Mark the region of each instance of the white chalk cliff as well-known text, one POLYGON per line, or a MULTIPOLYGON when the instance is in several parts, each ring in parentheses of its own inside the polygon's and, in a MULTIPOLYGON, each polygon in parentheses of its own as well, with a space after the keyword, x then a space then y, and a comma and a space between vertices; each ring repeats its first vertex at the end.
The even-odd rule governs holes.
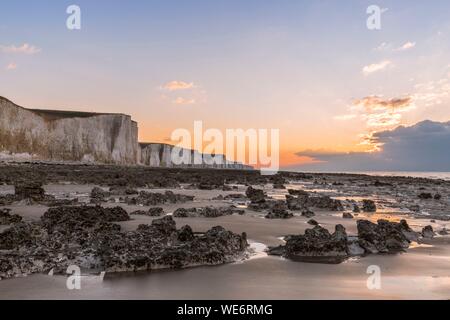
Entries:
POLYGON ((0 97, 0 160, 60 161, 128 165, 145 165, 153 167, 188 167, 250 169, 250 167, 226 160, 223 155, 223 164, 204 165, 196 165, 190 164, 174 165, 171 160, 172 145, 153 143, 138 144, 138 125, 129 115, 49 110, 27 109, 17 105, 5 98, 0 97))

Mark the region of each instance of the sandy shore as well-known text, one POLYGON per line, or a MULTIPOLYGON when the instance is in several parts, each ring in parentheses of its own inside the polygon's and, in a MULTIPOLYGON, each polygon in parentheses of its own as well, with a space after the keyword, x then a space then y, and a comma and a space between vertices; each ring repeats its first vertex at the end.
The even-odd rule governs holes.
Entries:
MULTIPOLYGON (((393 255, 374 255, 348 260, 340 265, 315 264, 295 262, 261 253, 254 258, 241 262, 213 267, 201 267, 182 270, 137 273, 109 274, 101 281, 96 276, 82 276, 82 290, 67 290, 65 276, 36 275, 0 281, 0 299, 207 299, 450 299, 450 237, 437 236, 420 245, 414 245, 405 253, 393 255), (367 268, 372 265, 379 266, 381 271, 381 289, 369 290, 367 286, 367 268)), ((204 231, 218 224, 236 233, 246 232, 250 241, 272 246, 282 244, 282 236, 302 233, 311 226, 307 224, 307 218, 296 216, 292 219, 269 220, 263 218, 263 214, 246 210, 246 214, 211 218, 175 218, 178 228, 188 223, 194 231, 204 231)), ((315 210, 315 220, 331 231, 336 224, 343 224, 349 235, 356 235, 356 220, 361 218, 375 220, 382 218, 395 221, 405 217, 414 230, 419 230, 426 225, 432 225, 437 231, 450 223, 443 221, 432 221, 422 218, 418 219, 405 213, 386 210, 375 214, 361 214, 354 219, 342 219, 342 213, 315 210)), ((178 189, 172 191, 195 196, 195 202, 179 205, 162 205, 165 212, 169 214, 179 207, 199 207, 209 205, 217 206, 230 205, 229 201, 210 200, 220 194, 243 192, 245 186, 239 186, 238 191, 228 192, 215 190, 178 189)), ((93 185, 53 185, 45 186, 46 192, 57 196, 70 195, 82 198, 88 196, 93 185)), ((28 221, 36 221, 48 208, 44 206, 34 206, 15 205, 8 207, 28 221)), ((150 223, 153 218, 145 216, 132 216, 132 220, 119 223, 126 230, 135 230, 139 224, 150 223)), ((275 198, 284 196, 285 190, 277 191, 266 185, 267 193, 275 198)), ((120 205, 130 212, 144 207, 112 203, 108 203, 104 206, 120 205)), ((0 191, 6 193, 12 191, 4 186, 0 191)), ((167 189, 152 189, 151 192, 159 192, 167 189)))

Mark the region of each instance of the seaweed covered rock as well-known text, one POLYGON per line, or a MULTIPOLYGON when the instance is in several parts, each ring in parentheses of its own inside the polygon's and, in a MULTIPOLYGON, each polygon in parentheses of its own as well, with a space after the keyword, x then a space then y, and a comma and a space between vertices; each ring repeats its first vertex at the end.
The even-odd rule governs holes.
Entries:
POLYGON ((358 220, 357 224, 359 243, 366 253, 391 253, 401 251, 408 248, 410 243, 409 236, 412 231, 404 220, 402 223, 391 222, 384 220, 378 220, 376 224, 366 220, 358 220))
POLYGON ((5 209, 0 209, 0 225, 8 225, 13 223, 17 223, 21 221, 22 221, 22 217, 16 214, 11 214, 11 209, 3 208, 5 209))
POLYGON ((270 219, 285 219, 292 218, 293 214, 288 211, 286 203, 282 201, 277 201, 271 208, 269 212, 265 217, 265 218, 270 219))
POLYGON ((376 212, 377 209, 376 206, 375 202, 373 200, 365 199, 364 198, 363 203, 362 210, 365 212, 376 212))
POLYGON ((289 209, 298 211, 299 210, 303 210, 309 207, 328 210, 333 211, 343 211, 343 206, 340 200, 333 199, 328 196, 322 196, 312 195, 308 193, 301 192, 296 196, 290 195, 286 195, 286 201, 289 209))
POLYGON ((247 244, 245 235, 238 235, 219 227, 215 227, 205 233, 195 234, 188 225, 177 231, 174 219, 169 216, 153 220, 150 225, 139 225, 136 231, 122 232, 120 226, 111 222, 128 220, 128 215, 122 209, 116 208, 86 207, 65 207, 49 209, 38 223, 17 223, 0 233, 0 279, 40 272, 47 272, 51 269, 57 272, 64 272, 69 265, 77 265, 85 270, 124 271, 149 270, 165 268, 180 268, 201 265, 211 265, 234 261, 245 256, 247 244))
POLYGON ((333 234, 323 227, 316 225, 314 228, 305 230, 304 235, 296 235, 286 238, 286 242, 285 246, 281 246, 270 250, 268 254, 275 254, 279 255, 280 251, 284 257, 296 261, 318 263, 340 263, 349 257, 347 245, 347 235, 345 229, 342 225, 337 225, 333 234))
POLYGON ((134 205, 152 206, 159 205, 167 203, 182 203, 194 200, 194 196, 183 195, 181 194, 176 194, 171 191, 167 191, 164 193, 152 193, 144 191, 141 191, 137 197, 127 197, 125 201, 127 204, 134 205))

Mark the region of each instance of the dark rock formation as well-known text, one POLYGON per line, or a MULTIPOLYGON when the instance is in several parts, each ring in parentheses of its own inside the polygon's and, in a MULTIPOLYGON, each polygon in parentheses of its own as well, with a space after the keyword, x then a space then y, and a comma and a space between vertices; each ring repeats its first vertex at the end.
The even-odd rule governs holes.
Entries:
POLYGON ((50 208, 44 215, 38 223, 16 223, 0 234, 0 279, 40 272, 47 272, 52 268, 56 273, 64 272, 69 265, 75 264, 85 270, 124 271, 150 270, 165 268, 181 268, 199 265, 213 265, 234 261, 244 255, 247 247, 246 236, 234 234, 221 227, 215 227, 203 234, 195 235, 188 225, 177 231, 175 221, 169 216, 153 220, 151 225, 140 225, 136 231, 122 232, 120 226, 111 222, 129 220, 128 215, 121 208, 81 207, 50 208))
POLYGON ((135 205, 152 206, 159 205, 167 203, 184 203, 189 201, 193 201, 194 196, 190 196, 186 195, 176 194, 171 191, 166 191, 164 194, 160 193, 153 193, 141 191, 137 197, 127 197, 125 200, 126 204, 135 205))
POLYGON ((354 217, 351 213, 347 212, 344 212, 343 214, 343 218, 348 219, 353 219, 354 217))
POLYGON ((109 191, 110 195, 133 195, 138 194, 138 191, 135 189, 130 187, 124 186, 112 186, 109 191))
POLYGON ((277 201, 271 208, 269 212, 265 217, 265 218, 270 219, 287 219, 293 217, 293 214, 287 211, 287 206, 285 202, 283 201, 277 201))
POLYGON ((365 212, 376 212, 377 209, 376 206, 375 202, 373 200, 365 199, 363 201, 363 206, 362 210, 365 212))
POLYGON ((303 217, 310 218, 316 215, 315 214, 313 211, 312 211, 306 208, 307 209, 303 210, 301 214, 303 217))
POLYGON ((343 206, 340 200, 336 200, 331 198, 327 196, 319 196, 308 194, 301 193, 298 196, 286 195, 286 200, 289 210, 302 210, 310 207, 328 210, 333 211, 343 211, 343 206))
POLYGON ((9 209, 3 208, 5 209, 0 209, 0 225, 8 225, 13 223, 17 223, 22 221, 22 217, 16 214, 11 214, 11 209, 9 209))
POLYGON ((408 248, 410 243, 409 237, 411 237, 411 233, 412 231, 404 220, 400 223, 390 222, 386 220, 378 220, 376 224, 366 220, 358 220, 357 224, 359 243, 366 253, 392 253, 402 251, 408 248))
POLYGON ((287 238, 285 246, 270 249, 269 254, 283 255, 285 257, 296 261, 318 263, 339 263, 345 260, 349 256, 347 246, 347 235, 345 229, 342 225, 336 225, 334 234, 330 234, 327 229, 320 226, 316 226, 312 229, 307 229, 304 235, 291 236, 287 238))
POLYGON ((102 189, 98 187, 94 187, 91 191, 90 196, 92 200, 93 203, 98 203, 103 202, 106 200, 104 199, 108 197, 112 194, 111 193, 102 189))
POLYGON ((250 199, 252 203, 260 203, 265 202, 265 198, 266 196, 263 190, 257 189, 252 188, 254 187, 249 186, 246 191, 246 196, 250 199))
POLYGON ((222 216, 232 215, 236 213, 239 214, 243 214, 243 210, 239 210, 232 206, 226 207, 217 207, 207 206, 209 207, 197 208, 189 208, 187 209, 183 208, 179 208, 174 211, 173 216, 178 218, 197 217, 214 218, 222 216))
POLYGON ((316 226, 320 224, 315 220, 313 219, 309 219, 307 223, 311 225, 316 226))
POLYGON ((429 239, 433 238, 435 234, 433 229, 432 226, 428 225, 429 226, 425 226, 422 230, 422 235, 424 238, 428 238, 429 239))
POLYGON ((433 195, 430 193, 422 192, 424 193, 420 193, 418 196, 418 198, 424 200, 433 199, 433 195))
POLYGON ((164 214, 164 212, 163 208, 159 207, 153 207, 155 208, 151 208, 147 211, 141 210, 136 211, 131 213, 131 215, 142 215, 152 217, 156 217, 160 216, 164 214))

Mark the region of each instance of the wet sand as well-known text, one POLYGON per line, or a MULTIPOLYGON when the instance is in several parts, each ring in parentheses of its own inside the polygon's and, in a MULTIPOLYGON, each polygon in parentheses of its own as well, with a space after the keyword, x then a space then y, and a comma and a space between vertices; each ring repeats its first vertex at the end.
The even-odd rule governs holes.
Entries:
MULTIPOLYGON (((0 299, 450 299, 450 237, 439 236, 420 245, 413 246, 405 253, 393 255, 372 255, 350 260, 338 265, 314 264, 290 261, 279 257, 266 256, 263 252, 251 259, 231 264, 212 267, 200 267, 182 270, 135 273, 109 274, 102 281, 95 276, 82 276, 81 290, 67 290, 65 276, 36 275, 0 281, 0 299), (367 268, 372 265, 380 266, 381 272, 381 289, 369 290, 367 286, 367 268)), ((264 214, 247 210, 244 216, 235 215, 216 218, 176 218, 178 228, 188 223, 195 231, 205 231, 213 226, 220 225, 234 232, 247 232, 249 241, 271 246, 281 244, 283 235, 299 234, 312 227, 307 224, 308 219, 300 216, 285 220, 269 220, 263 218, 264 214)), ((355 219, 343 219, 341 213, 315 210, 315 220, 331 231, 338 222, 344 225, 349 235, 356 235, 356 219, 361 218, 376 220, 380 218, 395 220, 406 218, 413 229, 418 230, 429 223, 439 230, 450 223, 439 221, 432 223, 425 219, 418 219, 396 212, 384 211, 378 214, 361 214, 355 219)), ((161 206, 169 214, 179 207, 198 207, 208 205, 220 206, 229 205, 230 201, 211 201, 216 195, 243 192, 246 187, 240 186, 238 191, 225 192, 216 190, 174 189, 176 193, 195 195, 197 199, 191 203, 161 206)), ((71 194, 81 199, 89 194, 93 185, 47 185, 46 192, 56 195, 71 194)), ((31 206, 15 205, 9 207, 29 221, 37 220, 48 208, 44 206, 31 206)), ((153 218, 145 216, 132 216, 132 220, 120 223, 124 230, 134 230, 139 224, 150 223, 153 218)), ((146 208, 106 202, 105 206, 121 205, 129 212, 146 208)), ((282 195, 285 191, 266 190, 275 197, 282 195)), ((151 192, 159 192, 167 189, 152 189, 151 192)), ((2 192, 9 192, 3 187, 2 192)))

